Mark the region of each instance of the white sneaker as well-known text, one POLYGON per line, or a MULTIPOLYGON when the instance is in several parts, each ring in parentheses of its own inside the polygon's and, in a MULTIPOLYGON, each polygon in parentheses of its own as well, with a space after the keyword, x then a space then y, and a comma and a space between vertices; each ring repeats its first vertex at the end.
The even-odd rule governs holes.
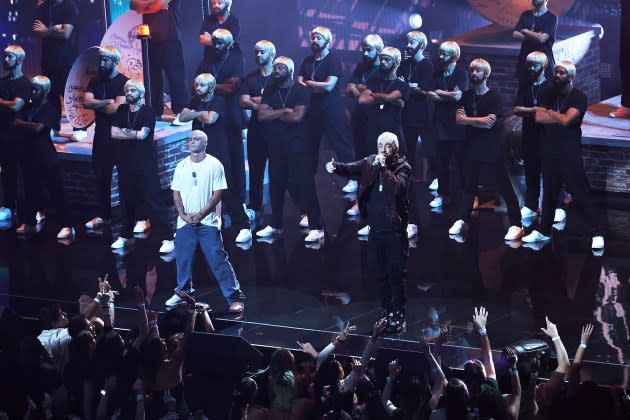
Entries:
POLYGON ((113 249, 121 249, 133 243, 133 239, 131 238, 127 239, 119 236, 116 240, 116 241, 112 243, 110 247, 113 249))
POLYGON ((27 224, 22 224, 15 231, 17 235, 27 235, 36 232, 36 228, 34 226, 27 224))
POLYGON ((555 223, 552 225, 553 229, 560 231, 562 231, 565 229, 566 225, 566 220, 564 221, 555 223))
POLYGON ((185 122, 181 122, 180 119, 180 114, 178 114, 174 117, 176 118, 171 122, 171 125, 176 126, 182 126, 192 122, 193 121, 185 122))
POLYGON ((346 185, 342 188, 342 191, 345 193, 353 193, 357 191, 358 189, 358 182, 355 180, 349 180, 346 185))
POLYGON ((360 214, 358 203, 359 202, 355 202, 353 206, 349 209, 346 211, 346 215, 351 216, 356 216, 360 214))
POLYGON ((235 242, 239 243, 246 242, 252 239, 251 230, 249 229, 241 229, 235 239, 235 242))
POLYGON ((38 224, 43 222, 46 218, 46 216, 44 212, 42 211, 38 211, 35 217, 36 221, 38 224))
POLYGON ((521 214, 521 217, 524 219, 535 217, 537 214, 536 212, 526 206, 525 206, 520 210, 521 214))
POLYGON ((104 220, 100 217, 96 217, 91 220, 85 223, 85 227, 88 229, 95 229, 100 228, 104 224, 104 220))
POLYGON ((169 298, 165 303, 166 306, 174 306, 185 302, 185 301, 176 294, 175 294, 169 298))
POLYGON ((523 237, 524 233, 524 231, 522 227, 516 226, 511 226, 508 230, 507 234, 505 235, 504 240, 509 241, 513 241, 523 237))
POLYGON ((4 207, 0 207, 0 220, 10 220, 12 217, 12 213, 11 209, 4 207))
POLYGON ((457 235, 461 234, 462 231, 465 223, 463 220, 458 220, 454 222, 454 223, 448 231, 449 235, 457 235))
POLYGON ((274 234, 278 234, 282 233, 282 229, 276 229, 269 225, 264 228, 256 232, 256 236, 260 238, 273 236, 274 234))
POLYGON ((149 229, 151 225, 149 219, 145 220, 143 220, 137 221, 136 225, 134 226, 133 233, 135 234, 139 234, 143 233, 149 229))
POLYGON ((554 219, 554 223, 562 222, 566 220, 566 211, 562 209, 559 208, 555 210, 554 219))
POLYGON ((531 243, 538 242, 549 241, 551 238, 543 234, 536 230, 533 230, 531 233, 523 237, 522 236, 522 241, 526 243, 531 243))
POLYGON ((459 243, 464 243, 465 241, 465 239, 463 235, 461 234, 455 234, 453 235, 449 235, 449 238, 459 243))
POLYGON ((74 237, 75 233, 75 232, 74 228, 68 227, 64 227, 58 232, 57 237, 57 239, 69 239, 74 237))
POLYGON ((604 245, 604 240, 603 236, 594 236, 592 239, 592 249, 603 249, 605 244, 604 245))
POLYGON ((370 232, 370 225, 369 225, 364 226, 364 227, 357 231, 357 234, 360 236, 368 236, 370 232))
POLYGON ((438 179, 436 177, 435 180, 434 178, 429 186, 429 189, 433 191, 437 190, 439 187, 438 179))
POLYGON ((163 240, 161 246, 159 250, 159 253, 163 254, 167 254, 175 250, 175 244, 173 240, 163 240))
POLYGON ((73 131, 73 133, 71 137, 72 140, 77 141, 81 141, 86 139, 88 135, 87 136, 87 131, 83 130, 76 130, 78 131, 73 131))
POLYGON ((442 197, 438 196, 434 198, 429 204, 430 207, 435 208, 441 207, 443 205, 443 201, 442 197))
POLYGON ((306 228, 309 226, 309 223, 307 215, 303 215, 301 219, 298 224, 299 227, 306 228))
POLYGON ((408 224, 406 229, 407 233, 408 239, 410 239, 418 235, 418 228, 416 224, 408 224))
POLYGON ((323 230, 313 229, 311 229, 305 238, 304 241, 307 242, 315 242, 323 240, 325 235, 323 230))

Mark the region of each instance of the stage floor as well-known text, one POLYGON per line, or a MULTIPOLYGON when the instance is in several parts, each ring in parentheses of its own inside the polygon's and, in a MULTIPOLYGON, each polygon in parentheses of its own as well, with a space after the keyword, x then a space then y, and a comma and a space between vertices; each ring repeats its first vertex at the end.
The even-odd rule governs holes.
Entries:
MULTIPOLYGON (((494 350, 540 333, 546 315, 556 323, 571 358, 579 344, 582 325, 590 321, 596 328, 586 353, 588 372, 597 383, 628 385, 628 348, 630 341, 627 312, 630 308, 630 248, 627 244, 630 230, 630 198, 626 196, 596 196, 607 230, 604 256, 593 256, 577 210, 570 205, 566 229, 553 232, 553 241, 538 251, 502 240, 508 224, 505 214, 489 209, 478 210, 462 244, 449 238, 447 231, 452 222, 453 205, 444 207, 444 213, 431 211, 427 204, 432 197, 425 182, 414 182, 412 197, 419 221, 419 236, 411 242, 408 266, 408 326, 405 333, 384 341, 384 347, 416 351, 419 337, 436 335, 440 325, 452 325, 454 340, 447 348, 445 360, 457 366, 475 354, 479 335, 471 333, 473 307, 483 305, 489 309, 488 331, 494 350)), ((304 245, 305 231, 298 229, 298 210, 287 199, 284 235, 273 244, 255 241, 248 250, 235 245, 233 229, 224 229, 224 243, 247 298, 245 314, 238 318, 226 314, 227 306, 209 270, 200 259, 193 274, 197 300, 211 304, 221 333, 237 335, 256 345, 297 348, 296 341, 310 341, 317 347, 322 346, 348 321, 357 325, 357 335, 338 351, 358 354, 380 312, 378 291, 366 270, 366 242, 356 238, 361 221, 344 215, 355 196, 341 193, 345 180, 319 169, 316 180, 326 229, 326 242, 318 249, 304 245)), ((54 239, 59 227, 50 222, 33 239, 18 239, 12 229, 0 231, 0 305, 9 306, 23 316, 36 317, 42 301, 57 300, 73 313, 82 295, 93 296, 97 289, 97 278, 108 272, 114 289, 119 291, 117 325, 132 328, 135 317, 122 308, 133 308, 132 286, 139 285, 145 289, 152 309, 163 311, 175 285, 175 260, 157 255, 160 244, 149 236, 139 240, 126 256, 112 253, 109 246, 120 226, 90 234, 81 226, 94 215, 82 209, 73 209, 78 238, 70 244, 63 244, 54 239)), ((269 209, 268 203, 257 228, 264 227, 269 209)), ((481 191, 482 203, 490 198, 487 191, 481 191)), ((332 154, 322 149, 322 162, 332 154)))

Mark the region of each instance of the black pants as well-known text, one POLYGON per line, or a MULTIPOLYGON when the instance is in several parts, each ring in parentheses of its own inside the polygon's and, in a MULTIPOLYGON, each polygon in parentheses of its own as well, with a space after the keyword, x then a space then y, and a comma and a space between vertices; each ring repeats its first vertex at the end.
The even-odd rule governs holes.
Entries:
POLYGON ((58 163, 44 165, 32 159, 28 160, 24 160, 22 166, 23 170, 24 188, 24 193, 18 204, 19 211, 18 224, 23 223, 34 226, 36 223, 35 215, 38 210, 42 210, 46 207, 45 198, 46 191, 51 199, 52 204, 56 221, 62 226, 69 226, 68 217, 64 192, 61 168, 58 163))
POLYGON ((630 47, 630 5, 627 0, 623 0, 620 2, 621 6, 621 17, 620 40, 620 59, 621 81, 621 88, 622 92, 621 99, 621 105, 628 107, 630 107, 630 56, 627 51, 630 47))
MULTIPOLYGON (((3 195, 2 207, 6 207, 14 210, 16 209, 17 199, 19 168, 18 162, 20 158, 19 148, 17 142, 10 141, 5 139, 0 139, 0 160, 3 195)), ((8 128, 4 127, 1 129, 5 130, 8 128)))
MULTIPOLYGON (((50 79, 51 85, 50 91, 48 97, 49 101, 56 111, 57 119, 58 123, 60 121, 62 112, 61 102, 64 96, 66 81, 72 65, 72 61, 67 68, 42 68, 42 74, 50 79)), ((53 127, 58 130, 61 127, 53 127)))
POLYGON ((342 108, 340 104, 339 111, 330 110, 330 112, 318 111, 308 111, 306 118, 306 131, 309 143, 312 147, 312 159, 313 163, 312 168, 315 173, 319 162, 319 154, 321 139, 324 134, 328 140, 339 161, 344 162, 352 162, 354 155, 348 136, 347 129, 344 123, 342 108))
POLYGON ((524 136, 522 140, 522 152, 525 165, 525 182, 526 186, 525 201, 525 206, 534 211, 538 210, 538 206, 540 194, 540 181, 542 170, 541 157, 538 143, 539 139, 533 138, 527 138, 524 136))
POLYGON ((568 160, 547 158, 542 160, 543 184, 543 201, 542 216, 540 230, 543 234, 549 236, 552 228, 557 200, 563 184, 564 184, 571 193, 575 206, 580 212, 584 220, 588 227, 588 233, 592 236, 602 235, 598 214, 590 193, 590 190, 584 169, 582 158, 578 159, 572 159, 568 160))
POLYGON ((291 153, 288 147, 274 147, 270 152, 269 170, 270 184, 270 196, 272 211, 271 226, 280 229, 283 225, 284 202, 287 189, 291 195, 297 207, 306 212, 309 223, 309 229, 321 229, 321 215, 318 197, 312 167, 311 169, 312 160, 309 152, 291 153))
POLYGON ((248 156, 249 178, 249 199, 248 208, 257 211, 261 210, 263 198, 264 178, 265 165, 268 157, 268 140, 264 128, 259 125, 250 126, 247 132, 247 146, 248 156))
POLYGON ((367 268, 369 273, 376 281, 380 289, 381 300, 381 304, 384 309, 388 311, 398 311, 406 312, 406 281, 408 249, 406 232, 402 231, 398 232, 383 232, 371 231, 368 239, 367 250, 367 268))
POLYGON ((497 191, 505 200, 507 207, 508 216, 511 226, 521 226, 521 217, 519 203, 509 178, 506 168, 502 161, 494 162, 483 162, 467 159, 464 163, 464 184, 461 207, 458 218, 469 223, 471 213, 473 209, 473 203, 482 174, 488 176, 484 177, 495 182, 497 191))
POLYGON ((362 105, 356 104, 351 111, 351 120, 352 136, 355 154, 355 162, 373 153, 376 148, 376 144, 370 145, 368 142, 366 106, 362 105))
POLYGON ((117 164, 120 199, 122 214, 122 227, 121 236, 125 238, 132 238, 134 225, 139 215, 138 208, 142 200, 149 209, 152 225, 152 231, 158 239, 172 239, 172 229, 168 220, 168 210, 163 199, 157 165, 156 158, 151 149, 147 150, 149 145, 128 143, 123 140, 116 144, 116 160, 117 164))
POLYGON ((437 152, 436 169, 439 186, 438 192, 440 196, 446 196, 450 194, 450 161, 453 156, 455 158, 457 171, 460 179, 460 185, 463 186, 465 182, 463 174, 463 164, 464 150, 462 141, 453 141, 437 140, 437 152))
POLYGON ((187 103, 187 97, 185 69, 182 46, 180 40, 167 40, 163 41, 149 40, 148 51, 150 66, 150 78, 152 101, 152 106, 157 116, 161 116, 164 112, 164 104, 163 100, 164 86, 163 72, 165 73, 169 85, 171 101, 171 109, 175 114, 180 113, 187 103))
POLYGON ((417 158, 418 154, 428 162, 428 168, 422 170, 432 179, 436 176, 431 172, 435 170, 436 164, 435 162, 437 153, 436 146, 436 140, 430 127, 408 126, 404 126, 403 129, 406 146, 406 157, 413 170, 420 166, 417 162, 417 158), (421 140, 421 147, 418 151, 418 136, 421 140))
POLYGON ((97 216, 107 220, 111 219, 111 185, 113 169, 115 163, 116 151, 115 144, 108 139, 107 143, 95 139, 92 156, 92 162, 95 173, 96 193, 98 204, 98 209, 97 216))

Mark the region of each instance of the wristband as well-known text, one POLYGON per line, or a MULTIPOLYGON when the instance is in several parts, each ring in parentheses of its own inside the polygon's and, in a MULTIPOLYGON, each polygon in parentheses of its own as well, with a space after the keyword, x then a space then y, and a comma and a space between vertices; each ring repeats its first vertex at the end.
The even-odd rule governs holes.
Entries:
POLYGON ((588 346, 584 343, 580 343, 579 347, 583 349, 586 349, 587 347, 588 346))
POLYGON ((93 299, 94 301, 95 302, 100 305, 100 299, 98 296, 93 299))
POLYGON ((106 396, 107 395, 107 391, 105 389, 101 389, 100 393, 102 396, 106 396))
POLYGON ((144 395, 142 394, 137 394, 136 396, 136 400, 137 402, 142 401, 144 401, 144 395))
POLYGON ((479 328, 478 332, 479 332, 480 335, 487 335, 487 331, 486 328, 479 328))
POLYGON ((557 341, 561 339, 559 336, 559 335, 554 337, 553 336, 552 341, 557 341))

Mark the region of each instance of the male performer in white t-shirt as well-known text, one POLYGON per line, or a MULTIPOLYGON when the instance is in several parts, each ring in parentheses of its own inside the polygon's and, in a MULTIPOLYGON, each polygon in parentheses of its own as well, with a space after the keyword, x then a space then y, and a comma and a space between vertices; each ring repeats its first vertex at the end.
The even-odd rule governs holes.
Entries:
POLYGON ((165 302, 168 307, 184 301, 177 295, 178 291, 194 292, 191 275, 195 252, 198 243, 201 247, 202 251, 220 286, 223 294, 230 306, 229 311, 233 313, 243 312, 245 298, 223 245, 221 233, 221 195, 227 187, 223 166, 219 160, 205 152, 208 139, 206 134, 200 130, 194 130, 188 138, 189 156, 177 164, 171 186, 174 202, 178 211, 176 245, 177 278, 178 282, 174 295, 165 302))

